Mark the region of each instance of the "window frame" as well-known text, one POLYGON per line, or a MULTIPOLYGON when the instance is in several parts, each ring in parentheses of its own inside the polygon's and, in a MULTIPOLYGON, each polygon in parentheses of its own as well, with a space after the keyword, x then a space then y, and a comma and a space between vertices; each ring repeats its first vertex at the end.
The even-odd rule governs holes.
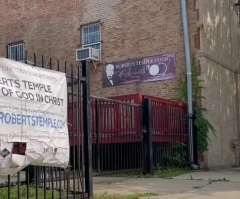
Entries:
POLYGON ((85 24, 81 26, 81 44, 83 48, 91 47, 95 45, 98 45, 99 43, 99 50, 101 50, 101 46, 102 40, 101 42, 102 32, 102 24, 98 21, 99 22, 88 23, 90 24, 85 24), (99 27, 99 41, 97 42, 86 44, 85 45, 84 38, 84 28, 91 26, 95 26, 93 25, 98 25, 99 27))
POLYGON ((9 43, 7 46, 7 55, 8 59, 10 59, 18 61, 24 61, 25 59, 25 43, 22 41, 18 41, 20 42, 9 43), (17 51, 17 55, 18 53, 17 57, 13 58, 15 57, 12 57, 11 48, 16 48, 18 49, 17 51), (21 53, 20 55, 20 49, 22 45, 22 55, 20 58, 21 53))

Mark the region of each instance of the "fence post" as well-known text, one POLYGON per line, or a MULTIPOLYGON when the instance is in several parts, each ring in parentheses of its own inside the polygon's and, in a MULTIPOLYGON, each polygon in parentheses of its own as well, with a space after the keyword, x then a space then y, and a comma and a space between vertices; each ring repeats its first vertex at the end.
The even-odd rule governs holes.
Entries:
POLYGON ((85 81, 83 81, 83 113, 84 141, 84 149, 85 169, 85 181, 86 191, 88 194, 88 198, 92 199, 93 197, 93 190, 92 171, 92 154, 91 135, 91 124, 90 105, 90 71, 88 61, 82 61, 82 76, 85 77, 85 81))
POLYGON ((34 181, 34 166, 30 165, 29 165, 26 170, 26 182, 29 182, 27 183, 32 184, 34 181))
POLYGON ((152 174, 153 172, 153 153, 152 134, 152 111, 151 100, 149 99, 144 99, 142 103, 142 115, 143 133, 143 138, 144 156, 144 170, 148 173, 152 174))

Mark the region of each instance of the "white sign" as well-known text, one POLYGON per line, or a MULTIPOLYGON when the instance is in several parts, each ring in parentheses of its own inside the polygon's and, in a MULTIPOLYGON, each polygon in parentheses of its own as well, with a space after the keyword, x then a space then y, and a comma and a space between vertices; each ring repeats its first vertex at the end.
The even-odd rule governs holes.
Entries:
POLYGON ((30 164, 33 165, 60 167, 64 168, 67 167, 69 160, 69 138, 67 124, 67 85, 65 73, 31 66, 18 62, 4 58, 0 58, 0 175, 4 175, 16 173, 30 164), (14 143, 26 143, 26 148, 25 154, 13 154, 14 143))

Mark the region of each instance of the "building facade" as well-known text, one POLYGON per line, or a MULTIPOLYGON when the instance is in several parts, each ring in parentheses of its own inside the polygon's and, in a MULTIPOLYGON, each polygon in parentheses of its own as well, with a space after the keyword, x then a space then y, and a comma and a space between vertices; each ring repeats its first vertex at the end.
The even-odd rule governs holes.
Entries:
POLYGON ((203 107, 207 109, 206 117, 210 120, 216 130, 216 135, 209 133, 211 142, 208 151, 205 156, 205 161, 210 168, 212 167, 223 166, 223 167, 236 165, 237 158, 236 153, 233 149, 232 142, 234 138, 239 138, 239 68, 239 47, 240 41, 239 32, 239 15, 237 15, 235 3, 238 2, 233 0, 227 1, 224 0, 216 1, 199 0, 199 13, 201 13, 198 24, 200 29, 201 38, 200 43, 201 46, 198 55, 201 65, 201 78, 203 81, 205 89, 202 90, 202 94, 205 98, 202 102, 203 107))
MULTIPOLYGON (((90 64, 91 76, 91 94, 103 97, 140 93, 157 96, 168 99, 174 99, 177 95, 176 89, 180 76, 186 69, 181 10, 181 1, 171 0, 89 0, 74 0, 70 1, 56 0, 18 0, 1 1, 0 14, 0 56, 21 59, 26 51, 40 55, 58 58, 62 61, 76 62, 75 50, 84 47, 93 46, 101 49, 101 63, 90 64), (174 54, 174 78, 167 78, 160 81, 152 81, 144 82, 134 81, 123 85, 111 86, 112 82, 106 88, 103 84, 104 73, 114 73, 111 68, 105 66, 112 63, 120 63, 127 60, 135 60, 152 56, 166 55, 174 54)), ((223 0, 216 1, 200 0, 187 0, 189 29, 191 54, 197 57, 205 89, 201 92, 205 98, 202 103, 208 110, 206 116, 213 124, 216 130, 216 136, 210 135, 211 143, 208 151, 204 156, 203 162, 208 167, 229 166, 236 164, 236 156, 231 144, 232 137, 239 136, 239 103, 238 96, 239 80, 239 32, 238 17, 235 11, 234 0, 227 1, 223 0)))

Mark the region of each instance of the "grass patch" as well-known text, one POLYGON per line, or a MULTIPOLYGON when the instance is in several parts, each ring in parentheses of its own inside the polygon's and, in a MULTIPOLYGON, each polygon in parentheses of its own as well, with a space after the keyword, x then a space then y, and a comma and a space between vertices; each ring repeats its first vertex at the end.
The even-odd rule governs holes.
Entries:
POLYGON ((107 182, 107 184, 116 184, 124 182, 122 181, 109 181, 111 182, 107 182))
POLYGON ((209 185, 215 182, 228 182, 230 181, 225 178, 221 178, 223 179, 210 179, 208 180, 208 184, 203 186, 199 186, 191 187, 195 189, 200 189, 207 186, 208 185, 209 185))
POLYGON ((195 186, 191 188, 197 189, 200 189, 206 186, 195 186))
POLYGON ((185 167, 187 168, 173 168, 161 169, 157 169, 154 173, 155 176, 166 179, 172 179, 174 177, 184 174, 188 173, 192 171, 191 168, 185 167))
MULTIPOLYGON (((18 190, 17 186, 12 186, 10 190, 10 198, 8 198, 8 188, 0 188, 0 199, 14 199, 18 198, 18 190)), ((26 185, 22 185, 21 187, 20 185, 20 198, 23 199, 27 199, 27 187, 26 185)), ((30 186, 29 189, 29 199, 35 199, 36 197, 36 189, 34 186, 30 186)), ((42 188, 38 188, 38 198, 40 199, 44 199, 44 189, 42 188)), ((48 199, 52 199, 52 190, 46 190, 46 198, 48 199)), ((54 199, 58 199, 60 198, 58 190, 53 192, 54 196, 54 199)), ((62 190, 62 196, 63 198, 66 197, 66 191, 62 190)))
POLYGON ((151 196, 156 196, 159 194, 153 193, 142 193, 127 195, 113 194, 109 194, 106 192, 102 194, 96 194, 94 195, 94 199, 139 199, 143 197, 148 198, 151 196))
POLYGON ((116 174, 110 175, 112 176, 119 177, 123 177, 140 178, 157 178, 172 179, 172 178, 183 174, 190 173, 192 171, 191 168, 187 167, 183 168, 157 168, 151 176, 151 174, 147 174, 140 171, 136 171, 124 173, 116 174))
POLYGON ((230 181, 225 178, 221 178, 223 179, 209 179, 209 184, 211 184, 215 182, 228 182, 230 181))

